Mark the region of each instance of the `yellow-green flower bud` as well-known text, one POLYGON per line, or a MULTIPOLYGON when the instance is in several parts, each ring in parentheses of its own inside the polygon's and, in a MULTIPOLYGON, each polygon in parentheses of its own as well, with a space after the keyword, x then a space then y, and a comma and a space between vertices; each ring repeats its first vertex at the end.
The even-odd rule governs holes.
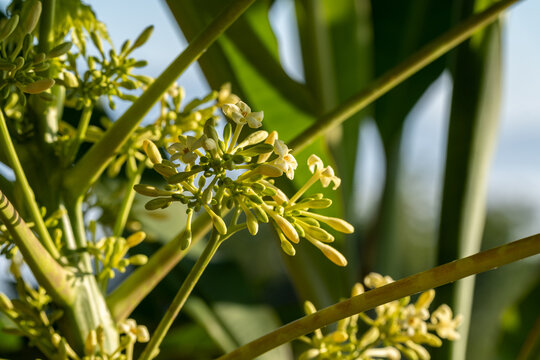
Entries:
POLYGON ((1 293, 0 294, 0 308, 3 310, 9 310, 13 309, 13 305, 11 301, 5 294, 1 293))
POLYGON ((145 209, 150 210, 164 209, 168 207, 171 203, 173 201, 169 198, 157 198, 149 201, 145 204, 145 209))
POLYGON ((72 42, 65 42, 55 47, 50 51, 49 50, 48 56, 49 58, 53 58, 61 56, 67 53, 70 49, 72 45, 72 42))
POLYGON ((348 339, 348 335, 346 331, 342 330, 338 330, 334 332, 331 335, 332 340, 337 343, 341 343, 347 341, 348 339))
POLYGON ((304 304, 304 311, 306 315, 310 315, 316 312, 317 312, 317 310, 313 303, 309 301, 305 301, 304 304))
POLYGON ((351 294, 352 297, 359 295, 365 292, 364 287, 361 283, 355 283, 352 289, 351 294))
POLYGON ((348 263, 345 257, 338 251, 332 247, 326 244, 319 242, 314 242, 312 241, 313 244, 318 247, 325 256, 336 265, 344 267, 348 263))
POLYGON ((442 341, 440 338, 433 334, 428 332, 424 333, 417 332, 419 333, 415 333, 412 339, 415 343, 422 344, 426 344, 432 347, 438 347, 442 346, 442 341))
POLYGON ((286 254, 290 256, 294 256, 296 253, 296 251, 292 244, 289 242, 281 232, 279 232, 280 238, 280 245, 282 249, 286 254))
POLYGON ((51 337, 51 342, 55 348, 59 346, 62 339, 62 338, 58 333, 54 333, 51 337))
POLYGON ((431 358, 429 352, 422 346, 413 342, 414 341, 408 341, 404 344, 409 348, 411 349, 418 355, 418 359, 423 360, 428 360, 431 358))
POLYGON ((283 171, 279 168, 275 166, 267 164, 262 164, 256 168, 255 171, 265 176, 272 177, 278 177, 282 175, 283 171))
POLYGON ((22 91, 26 93, 33 94, 38 94, 51 88, 55 83, 56 82, 52 79, 42 79, 26 85, 21 88, 22 91))
POLYGON ((143 31, 138 37, 133 44, 130 50, 131 51, 145 44, 152 34, 154 27, 155 26, 151 25, 144 29, 143 31))
POLYGON ((214 227, 218 232, 219 234, 224 235, 227 233, 227 227, 223 219, 212 211, 210 208, 206 207, 205 208, 210 216, 211 216, 214 227))
POLYGON ((86 338, 85 342, 84 351, 85 355, 93 355, 95 352, 98 344, 96 331, 92 329, 93 330, 90 330, 86 338))
MULTIPOLYGON (((275 142, 278 137, 278 133, 276 131, 272 131, 268 136, 264 142, 273 146, 275 142)), ((259 155, 259 157, 257 161, 257 163, 262 163, 266 161, 270 156, 272 153, 270 152, 268 153, 267 153, 259 155)))
POLYGON ((318 349, 313 348, 304 352, 299 356, 298 360, 309 360, 314 359, 318 357, 320 353, 320 350, 318 349))
POLYGON ((427 291, 426 291, 421 294, 416 302, 415 307, 418 309, 425 309, 429 307, 433 300, 435 296, 435 290, 431 289, 427 291))
POLYGON ((158 196, 168 196, 173 194, 174 192, 169 191, 161 190, 153 186, 144 184, 135 184, 133 188, 136 192, 142 195, 155 197, 158 196))
POLYGON ((0 41, 3 41, 9 37, 13 32, 16 28, 19 22, 19 16, 16 14, 6 21, 4 25, 0 30, 0 41))
POLYGON ((321 241, 327 243, 333 242, 335 240, 334 236, 333 236, 325 230, 321 228, 309 225, 304 224, 302 227, 307 235, 310 236, 316 240, 321 241))
POLYGON ((294 243, 299 243, 299 236, 297 232, 291 223, 280 215, 274 212, 271 215, 273 219, 286 237, 291 241, 294 243))
POLYGON ((377 341, 380 335, 380 332, 378 328, 374 326, 375 327, 371 327, 368 331, 366 331, 360 340, 358 346, 358 348, 362 349, 366 348, 377 341))
POLYGON ((62 75, 63 75, 63 79, 65 86, 71 88, 75 88, 79 86, 79 82, 77 78, 73 73, 69 72, 63 72, 62 75))
POLYGON ((153 142, 147 139, 146 138, 143 142, 143 148, 146 154, 153 164, 161 164, 162 160, 163 160, 158 148, 157 147, 153 142))
MULTIPOLYGON (((176 168, 163 164, 154 164, 153 169, 161 175, 166 178, 172 177, 174 175, 178 174, 176 168)), ((172 182, 167 181, 170 183, 172 182)), ((176 182, 175 180, 173 183, 176 182)))
POLYGON ((256 235, 258 232, 258 222, 256 218, 251 212, 248 208, 244 209, 244 210, 246 217, 246 222, 248 230, 251 235, 256 235))
POLYGON ((42 9, 42 5, 40 1, 34 0, 23 17, 21 27, 24 34, 28 34, 32 32, 35 28, 39 20, 41 13, 42 9))
POLYGON ((254 145, 259 143, 265 140, 268 136, 268 132, 263 130, 259 130, 249 135, 241 142, 236 147, 243 148, 250 145, 254 145))
POLYGON ((337 231, 348 234, 354 233, 354 227, 346 221, 338 218, 325 216, 317 214, 310 213, 308 216, 312 217, 322 222, 323 222, 337 231))
POLYGON ((180 241, 180 246, 181 250, 185 250, 190 246, 192 238, 192 233, 190 229, 187 229, 182 233, 180 241))
POLYGON ((146 255, 142 254, 139 254, 132 256, 128 259, 130 265, 139 266, 145 265, 148 261, 148 257, 146 255))

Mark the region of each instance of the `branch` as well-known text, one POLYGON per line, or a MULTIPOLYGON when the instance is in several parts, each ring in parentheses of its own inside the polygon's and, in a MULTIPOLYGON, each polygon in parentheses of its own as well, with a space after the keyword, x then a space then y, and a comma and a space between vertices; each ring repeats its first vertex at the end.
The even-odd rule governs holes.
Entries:
POLYGON ((530 256, 540 253, 540 233, 496 248, 439 266, 394 282, 382 287, 374 289, 321 310, 315 313, 292 322, 221 357, 217 360, 234 360, 252 359, 272 349, 339 320, 374 308, 378 306, 407 296, 441 286, 472 275, 487 271, 530 256))
POLYGON ((315 123, 290 142, 289 146, 297 153, 314 141, 317 137, 337 126, 379 98, 429 64, 470 37, 477 31, 495 21, 503 11, 519 0, 505 0, 499 2, 480 13, 469 18, 424 47, 397 66, 384 74, 364 90, 351 98, 337 108, 321 118, 315 123))
POLYGON ((62 267, 45 249, 28 226, 20 216, 4 194, 0 190, 0 220, 7 228, 15 244, 21 252, 25 261, 29 266, 40 285, 44 287, 49 295, 61 306, 70 304, 75 299, 75 293, 71 285, 72 278, 73 274, 62 267))
POLYGON ((66 175, 65 187, 76 197, 82 194, 96 181, 107 166, 115 152, 126 142, 137 127, 145 115, 159 99, 162 95, 187 68, 192 63, 198 59, 207 49, 255 0, 236 0, 230 5, 210 23, 167 68, 113 125, 105 134, 101 140, 93 146, 73 168, 66 175))
POLYGON ((172 302, 151 338, 140 357, 139 360, 151 360, 156 356, 159 351, 159 347, 170 327, 173 323, 202 274, 216 252, 221 243, 219 234, 215 228, 204 250, 187 276, 172 302))
POLYGON ((12 142, 2 110, 0 110, 0 149, 5 154, 9 161, 9 164, 15 173, 17 182, 20 186, 25 203, 35 224, 36 231, 49 254, 56 258, 60 257, 58 251, 53 243, 52 239, 44 222, 33 191, 29 184, 12 142))
POLYGON ((134 271, 130 276, 115 289, 107 299, 107 303, 114 319, 117 321, 127 318, 136 307, 172 269, 184 257, 194 244, 200 240, 212 227, 212 222, 210 217, 205 213, 198 216, 192 225, 193 232, 192 235, 192 244, 187 250, 180 250, 180 242, 184 229, 172 240, 158 250, 155 254, 150 257, 148 263, 134 271))

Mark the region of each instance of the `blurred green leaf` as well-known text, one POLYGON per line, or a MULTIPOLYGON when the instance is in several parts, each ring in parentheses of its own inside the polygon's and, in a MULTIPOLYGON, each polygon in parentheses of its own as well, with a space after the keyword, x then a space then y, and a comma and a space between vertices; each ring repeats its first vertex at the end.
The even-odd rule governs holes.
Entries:
MULTIPOLYGON (((221 302, 214 304, 213 308, 216 314, 230 331, 240 344, 244 344, 261 336, 281 326, 281 324, 274 311, 268 307, 263 305, 251 305, 221 302)), ((260 360, 268 360, 293 359, 290 344, 285 344, 259 357, 260 360)))
MULTIPOLYGON (((407 115, 425 91, 440 75, 445 67, 445 56, 426 67, 377 101, 375 105, 375 118, 381 137, 386 158, 385 169, 385 182, 383 192, 375 222, 368 234, 364 258, 366 262, 365 271, 370 271, 373 267, 376 271, 398 277, 404 274, 400 256, 403 250, 396 229, 396 217, 405 215, 398 212, 399 199, 397 189, 401 175, 400 163, 403 129, 407 115)), ((450 27, 451 8, 453 1, 449 0, 434 1, 424 0, 394 1, 390 0, 372 0, 375 56, 375 75, 380 75, 393 67, 427 43, 441 34, 450 27)))
MULTIPOLYGON (((496 22, 476 34, 456 50, 452 71, 454 83, 452 98, 447 147, 446 163, 439 232, 438 264, 441 264, 476 253, 480 250, 486 211, 486 193, 491 160, 497 136, 499 117, 502 75, 501 70, 501 24, 496 22)), ((438 300, 447 303, 457 312, 463 316, 463 322, 460 328, 463 340, 453 342, 446 350, 446 357, 457 360, 465 358, 469 325, 474 292, 474 276, 442 288, 438 300)), ((489 5, 493 1, 480 1, 472 2, 464 1, 456 4, 460 18, 465 18, 489 5)))

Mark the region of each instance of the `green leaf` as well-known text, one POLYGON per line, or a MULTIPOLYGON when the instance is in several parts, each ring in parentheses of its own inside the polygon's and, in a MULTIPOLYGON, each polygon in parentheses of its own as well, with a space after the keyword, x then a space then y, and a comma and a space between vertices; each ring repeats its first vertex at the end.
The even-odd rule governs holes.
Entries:
MULTIPOLYGON (((400 260, 400 243, 396 231, 396 216, 398 216, 398 180, 401 176, 400 165, 402 134, 406 117, 430 84, 439 77, 445 66, 445 56, 426 67, 377 101, 375 105, 375 118, 381 137, 386 158, 385 169, 385 182, 382 197, 374 224, 369 232, 364 257, 367 269, 375 269, 379 272, 395 276, 403 275, 400 260)), ((452 0, 435 1, 423 0, 406 1, 372 0, 373 14, 375 61, 375 74, 379 76, 399 63, 427 43, 441 34, 450 27, 451 8, 452 0)))
MULTIPOLYGON (((485 218, 487 184, 491 160, 497 135, 500 105, 501 87, 501 25, 497 22, 479 32, 457 49, 453 71, 454 85, 452 98, 445 173, 439 234, 438 264, 443 263, 472 254, 480 250, 485 218)), ((440 300, 450 304, 456 313, 462 314, 464 319, 460 329, 463 338, 467 339, 474 289, 474 276, 442 289, 440 300)), ((448 358, 460 359, 465 357, 467 341, 458 341, 452 344, 448 358)), ((485 1, 477 1, 476 6, 471 2, 463 2, 463 8, 460 15, 466 17, 479 8, 478 4, 487 5, 485 1)))
MULTIPOLYGON (((281 326, 281 324, 275 312, 267 306, 261 305, 251 305, 223 302, 214 304, 213 308, 216 314, 225 325, 234 337, 240 344, 244 344, 261 336, 281 326)), ((293 359, 292 352, 289 344, 285 344, 257 358, 260 360, 270 360, 293 359)))

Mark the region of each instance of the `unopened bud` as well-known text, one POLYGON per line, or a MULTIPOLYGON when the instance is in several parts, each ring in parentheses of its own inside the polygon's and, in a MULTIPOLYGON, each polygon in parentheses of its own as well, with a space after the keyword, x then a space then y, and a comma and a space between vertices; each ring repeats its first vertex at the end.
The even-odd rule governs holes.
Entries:
POLYGON ((136 266, 140 266, 144 265, 148 262, 148 258, 146 255, 142 254, 136 254, 138 255, 131 256, 128 260, 130 264, 136 266))
POLYGON ((141 343, 145 343, 149 341, 150 337, 148 330, 146 327, 147 326, 140 325, 138 327, 137 325, 136 331, 137 341, 141 343))
POLYGON ((181 250, 185 250, 190 246, 192 238, 192 233, 190 229, 187 229, 182 233, 180 241, 180 246, 181 250))
POLYGON ((2 41, 8 38, 13 32, 16 28, 19 22, 19 16, 16 14, 6 21, 4 25, 0 30, 0 41, 2 41))
POLYGON ((329 243, 334 241, 334 236, 329 233, 325 230, 319 227, 312 226, 308 225, 304 225, 303 228, 307 234, 314 238, 315 239, 322 242, 329 243))
POLYGON ((43 80, 38 80, 32 83, 23 86, 21 90, 26 93, 33 94, 38 94, 51 88, 55 83, 56 82, 52 79, 41 79, 43 80))
POLYGON ((243 141, 238 144, 238 147, 241 148, 251 145, 254 145, 259 143, 265 140, 268 136, 268 132, 263 130, 259 130, 247 136, 243 141))
MULTIPOLYGON (((266 144, 274 145, 275 141, 278 137, 278 135, 276 131, 272 131, 268 136, 265 141, 266 144)), ((262 163, 264 162, 270 157, 271 153, 270 151, 269 153, 267 153, 259 155, 259 157, 257 161, 257 163, 262 163)))
POLYGON ((338 251, 332 247, 326 244, 319 242, 314 242, 312 241, 313 244, 318 247, 325 256, 336 265, 344 267, 348 263, 345 257, 338 251))
POLYGON ((137 184, 132 188, 138 193, 142 195, 155 197, 156 196, 167 196, 172 195, 172 192, 170 191, 161 190, 153 186, 145 184, 137 184))
POLYGON ((313 304, 313 303, 309 301, 305 301, 304 304, 304 313, 305 311, 306 315, 310 315, 316 312, 317 312, 317 310, 313 304))
POLYGON ((146 138, 143 142, 143 148, 146 154, 153 164, 160 164, 163 160, 158 148, 157 147, 153 142, 147 139, 146 138))
POLYGON ((294 243, 299 243, 299 236, 292 224, 280 215, 276 213, 271 213, 271 215, 273 219, 286 237, 291 241, 294 243))
POLYGON ((5 311, 5 310, 9 310, 13 309, 13 305, 11 301, 5 294, 1 293, 0 294, 0 308, 5 311))
POLYGON ((35 28, 39 20, 41 13, 42 9, 42 5, 40 1, 34 0, 30 6, 27 13, 23 17, 21 26, 24 34, 28 34, 32 32, 35 28))
POLYGON ((212 211, 210 208, 206 207, 205 208, 210 216, 211 216, 214 227, 218 232, 219 234, 224 235, 227 233, 227 227, 223 219, 212 211))
POLYGON ((258 232, 258 222, 256 218, 250 210, 246 208, 244 211, 246 216, 246 222, 248 230, 251 235, 256 235, 258 232))
POLYGON ((48 58, 53 58, 61 56, 65 54, 69 51, 72 46, 72 42, 65 42, 53 48, 48 54, 48 58))
POLYGON ((131 50, 133 50, 145 44, 152 34, 154 28, 155 27, 151 25, 144 29, 143 31, 138 37, 133 44, 131 48, 131 50))
POLYGON ((352 289, 351 294, 352 297, 359 295, 365 292, 364 287, 361 283, 355 283, 352 289))
POLYGON ((375 327, 371 327, 367 332, 366 331, 360 340, 358 347, 362 349, 366 348, 367 347, 377 341, 380 335, 380 332, 378 328, 378 327, 373 326, 375 327))
POLYGON ((292 244, 289 242, 281 232, 278 232, 280 239, 280 244, 282 249, 286 254, 290 256, 294 256, 296 253, 296 251, 292 244))
POLYGON ((97 345, 98 345, 97 339, 97 335, 95 330, 90 330, 86 338, 85 343, 84 349, 85 355, 92 355, 95 353, 97 345))
POLYGON ((77 78, 73 73, 69 72, 63 72, 63 79, 65 86, 71 88, 75 88, 79 86, 79 83, 77 78))
POLYGON ((267 164, 262 164, 256 168, 255 171, 265 176, 272 177, 278 177, 282 175, 283 171, 279 168, 275 166, 267 164))
POLYGON ((164 209, 168 207, 171 203, 172 202, 170 198, 157 198, 149 201, 145 204, 145 209, 150 210, 164 209))
POLYGON ((331 335, 332 340, 337 343, 341 343, 347 341, 348 339, 348 334, 343 330, 338 330, 334 332, 331 335))

